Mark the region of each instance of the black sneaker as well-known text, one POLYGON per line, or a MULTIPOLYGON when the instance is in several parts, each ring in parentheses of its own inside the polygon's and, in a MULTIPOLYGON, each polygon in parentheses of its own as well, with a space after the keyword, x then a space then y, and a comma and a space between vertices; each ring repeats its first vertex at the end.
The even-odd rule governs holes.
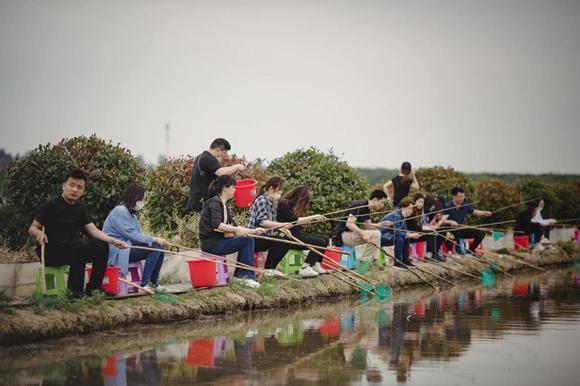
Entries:
POLYGON ((67 296, 69 299, 73 300, 86 298, 87 296, 87 294, 83 291, 70 291, 67 296))
POLYGON ((447 259, 442 251, 438 251, 436 255, 435 260, 439 262, 446 262, 447 259))
POLYGON ((403 261, 404 265, 405 265, 409 268, 413 269, 417 267, 411 260, 406 260, 408 261, 403 261))
POLYGON ((409 269, 408 268, 402 264, 397 262, 395 262, 393 266, 394 269, 405 271, 409 269))
POLYGON ((108 298, 112 298, 116 297, 116 294, 111 292, 105 291, 104 291, 101 289, 92 289, 92 290, 87 288, 85 291, 86 292, 86 296, 89 297, 95 296, 97 294, 101 294, 105 297, 108 298))

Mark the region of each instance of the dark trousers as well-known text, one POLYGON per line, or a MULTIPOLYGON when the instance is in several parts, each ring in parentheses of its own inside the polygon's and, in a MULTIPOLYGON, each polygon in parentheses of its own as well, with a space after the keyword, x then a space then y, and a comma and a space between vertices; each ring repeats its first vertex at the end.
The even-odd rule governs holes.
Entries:
POLYGON ((79 240, 62 243, 52 249, 50 243, 46 245, 46 266, 54 267, 59 266, 66 265, 70 266, 68 281, 68 288, 73 292, 79 292, 83 291, 84 287, 85 267, 87 263, 92 262, 92 271, 91 278, 86 287, 86 293, 101 288, 107 265, 109 247, 107 243, 99 240, 92 239, 90 240, 79 240))
MULTIPOLYGON (((468 251, 475 255, 475 250, 479 247, 485 236, 484 232, 477 229, 467 228, 466 229, 450 230, 444 232, 451 232, 454 236, 455 242, 458 242, 459 239, 474 239, 474 242, 468 247, 468 251)), ((453 243, 449 240, 446 240, 445 242, 447 250, 450 251, 452 250, 453 243)))
POLYGON ((530 237, 530 242, 533 235, 534 239, 534 243, 540 243, 541 237, 546 234, 546 229, 548 235, 546 236, 549 240, 549 227, 544 227, 542 226, 538 223, 534 223, 532 222, 526 234, 530 237))
MULTIPOLYGON (((268 251, 267 257, 264 268, 267 269, 275 269, 279 263, 283 258, 291 247, 290 245, 285 243, 262 239, 255 238, 255 252, 261 252, 268 251)), ((281 237, 273 237, 271 238, 282 239, 281 237)))
POLYGON ((395 258, 405 263, 409 261, 409 240, 404 232, 398 232, 391 236, 393 237, 387 237, 391 235, 384 234, 381 240, 381 246, 394 246, 395 258))
POLYGON ((410 243, 425 242, 427 243, 426 251, 431 252, 433 257, 436 256, 437 251, 439 250, 443 242, 443 237, 433 233, 431 234, 426 234, 422 235, 419 239, 410 239, 409 241, 410 243))
MULTIPOLYGON (((245 237, 238 236, 234 237, 221 239, 214 247, 206 251, 216 255, 225 255, 237 252, 238 254, 237 261, 250 266, 253 267, 254 261, 254 239, 251 237, 245 237)), ((237 267, 234 272, 234 276, 238 278, 246 278, 254 280, 256 279, 255 270, 237 267)))
MULTIPOLYGON (((305 233, 300 233, 293 236, 305 243, 321 247, 327 247, 329 244, 329 238, 325 236, 321 235, 305 233)), ((323 258, 319 255, 314 252, 310 250, 304 262, 312 266, 317 262, 322 262, 323 258)), ((292 249, 303 250, 309 249, 307 247, 297 246, 292 246, 292 249)), ((324 253, 324 250, 319 252, 324 253)))

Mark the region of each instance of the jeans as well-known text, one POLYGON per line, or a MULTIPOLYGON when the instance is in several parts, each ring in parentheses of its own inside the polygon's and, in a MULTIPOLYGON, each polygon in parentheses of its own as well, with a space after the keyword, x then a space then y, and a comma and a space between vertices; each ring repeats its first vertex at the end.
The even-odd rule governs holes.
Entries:
POLYGON ((399 232, 394 234, 383 234, 381 241, 381 246, 390 246, 394 245, 395 253, 395 259, 400 261, 405 262, 409 260, 409 240, 403 232, 399 232))
MULTIPOLYGON (((312 234, 301 232, 295 235, 295 237, 304 243, 309 244, 316 246, 323 247, 327 247, 329 244, 329 238, 322 235, 312 234)), ((323 259, 320 255, 310 250, 305 260, 305 263, 311 266, 314 266, 316 262, 322 263, 323 259)), ((292 246, 292 249, 303 250, 309 249, 304 246, 292 246)), ((321 253, 325 253, 322 249, 321 253)))
MULTIPOLYGON (((137 262, 135 261, 146 260, 141 279, 141 286, 145 286, 150 282, 154 285, 158 285, 160 270, 164 260, 164 253, 157 251, 150 251, 138 249, 131 249, 129 257, 129 262, 137 262)), ((161 249, 160 245, 156 243, 153 243, 150 248, 161 249)), ((146 246, 148 245, 142 244, 140 246, 146 246)))
MULTIPOLYGON (((253 237, 247 237, 235 236, 237 237, 225 238, 221 240, 207 252, 217 255, 225 255, 238 252, 237 262, 239 262, 253 267, 254 263, 254 249, 255 245, 253 237)), ((246 278, 254 280, 256 279, 255 271, 250 269, 236 268, 233 275, 238 278, 246 278)))

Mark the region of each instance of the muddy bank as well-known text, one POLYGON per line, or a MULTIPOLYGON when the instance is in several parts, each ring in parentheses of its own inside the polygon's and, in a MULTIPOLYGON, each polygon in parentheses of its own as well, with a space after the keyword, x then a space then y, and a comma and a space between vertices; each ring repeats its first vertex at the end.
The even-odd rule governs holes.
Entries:
MULTIPOLYGON (((299 281, 277 280, 267 280, 259 290, 252 290, 237 286, 223 287, 199 291, 193 291, 177 296, 178 304, 172 305, 146 297, 122 300, 107 301, 97 305, 87 305, 70 310, 41 309, 31 306, 8 309, 4 308, 0 313, 0 344, 4 345, 37 341, 45 339, 115 329, 142 323, 164 323, 192 319, 199 319, 207 315, 234 314, 242 311, 281 308, 318 302, 323 302, 333 298, 356 295, 359 291, 329 274, 319 278, 299 281)), ((574 259, 580 257, 580 248, 567 245, 565 249, 559 248, 535 255, 528 253, 512 253, 501 258, 492 254, 485 254, 486 258, 497 263, 500 269, 513 273, 532 269, 516 260, 521 259, 532 264, 545 267, 572 263, 574 259)), ((490 266, 472 258, 464 258, 461 264, 451 261, 438 265, 423 263, 419 266, 456 283, 476 280, 444 267, 467 271, 476 275, 490 266)), ((388 268, 384 270, 373 268, 365 275, 375 281, 390 285, 394 290, 409 286, 428 286, 423 281, 410 272, 398 271, 388 268)), ((425 273, 420 273, 424 278, 441 288, 446 288, 448 284, 425 273)))

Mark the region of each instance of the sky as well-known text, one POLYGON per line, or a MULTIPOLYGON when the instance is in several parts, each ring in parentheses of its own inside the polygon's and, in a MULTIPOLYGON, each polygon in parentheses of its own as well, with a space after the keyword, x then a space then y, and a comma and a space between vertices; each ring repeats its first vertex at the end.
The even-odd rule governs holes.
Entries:
POLYGON ((99 1, 0 0, 0 148, 21 154, 41 144, 58 142, 61 138, 94 134, 122 145, 152 164, 166 151, 170 156, 195 155, 208 148, 213 138, 224 137, 232 143, 232 152, 248 157, 271 160, 293 150, 313 146, 325 151, 332 149, 354 167, 397 167, 406 159, 416 166, 451 165, 463 171, 580 173, 580 0, 429 0, 321 0, 99 1), (164 127, 171 125, 168 146, 164 127))

